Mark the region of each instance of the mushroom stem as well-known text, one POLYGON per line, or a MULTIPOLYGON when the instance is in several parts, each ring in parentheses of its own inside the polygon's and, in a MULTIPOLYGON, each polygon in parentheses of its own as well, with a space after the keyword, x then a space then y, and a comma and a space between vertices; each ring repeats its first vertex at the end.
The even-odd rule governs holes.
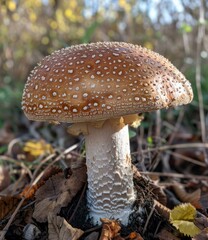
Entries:
POLYGON ((92 125, 88 125, 88 133, 86 136, 86 160, 88 175, 88 206, 90 210, 90 217, 92 217, 95 224, 99 222, 100 218, 112 218, 121 220, 122 224, 127 225, 129 216, 131 212, 131 208, 135 200, 135 195, 133 181, 133 172, 131 166, 130 147, 128 129, 128 125, 123 124, 120 120, 107 120, 100 129, 92 125))

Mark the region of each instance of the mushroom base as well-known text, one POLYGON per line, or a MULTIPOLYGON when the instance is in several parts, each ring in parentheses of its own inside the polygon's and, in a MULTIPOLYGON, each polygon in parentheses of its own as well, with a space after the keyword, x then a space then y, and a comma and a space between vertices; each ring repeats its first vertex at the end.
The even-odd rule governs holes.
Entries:
POLYGON ((135 200, 135 195, 133 181, 133 173, 131 165, 130 148, 128 128, 128 125, 124 125, 120 120, 107 120, 101 128, 97 128, 92 125, 88 125, 88 133, 86 136, 86 159, 88 178, 88 206, 90 210, 90 217, 92 217, 95 224, 102 218, 118 219, 125 225, 127 225, 129 216, 131 212, 131 208, 135 200))

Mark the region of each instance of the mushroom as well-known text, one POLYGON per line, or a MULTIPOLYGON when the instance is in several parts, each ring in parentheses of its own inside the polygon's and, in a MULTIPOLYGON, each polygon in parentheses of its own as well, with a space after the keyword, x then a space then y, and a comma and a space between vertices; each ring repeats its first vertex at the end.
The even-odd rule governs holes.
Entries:
POLYGON ((90 214, 95 224, 102 217, 120 219, 123 224, 127 224, 136 196, 134 188, 131 162, 128 125, 140 120, 137 114, 189 103, 193 97, 191 85, 181 73, 164 57, 143 47, 131 44, 119 42, 100 42, 96 43, 78 45, 59 50, 44 58, 41 62, 31 73, 25 86, 22 102, 22 108, 29 120, 62 122, 75 123, 70 131, 77 134, 81 132, 85 135, 87 172, 88 176, 88 187, 87 198, 90 214))

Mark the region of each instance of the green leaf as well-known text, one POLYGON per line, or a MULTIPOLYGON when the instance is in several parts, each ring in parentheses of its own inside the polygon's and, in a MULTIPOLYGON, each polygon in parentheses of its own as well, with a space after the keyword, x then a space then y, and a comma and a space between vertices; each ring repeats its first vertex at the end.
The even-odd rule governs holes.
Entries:
POLYGON ((192 26, 188 25, 190 24, 184 23, 180 26, 182 27, 180 28, 182 32, 188 33, 192 32, 192 26))

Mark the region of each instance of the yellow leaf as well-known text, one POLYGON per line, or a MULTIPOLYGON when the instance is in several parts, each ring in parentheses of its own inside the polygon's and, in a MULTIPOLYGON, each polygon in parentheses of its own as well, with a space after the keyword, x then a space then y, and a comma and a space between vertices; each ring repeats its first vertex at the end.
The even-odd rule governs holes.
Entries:
POLYGON ((7 6, 9 10, 13 12, 14 11, 16 10, 16 2, 11 0, 7 2, 7 6))
POLYGON ((186 203, 175 207, 170 213, 170 220, 171 224, 175 227, 182 233, 185 235, 193 237, 193 236, 197 235, 200 231, 200 229, 195 225, 193 221, 194 221, 196 214, 196 209, 190 203, 186 203))
POLYGON ((34 12, 30 12, 29 17, 29 18, 31 22, 35 22, 37 20, 37 16, 34 12))
POLYGON ((144 44, 144 48, 145 47, 152 50, 153 48, 153 44, 150 42, 145 42, 144 44))
POLYGON ((46 154, 53 153, 54 151, 51 145, 46 143, 46 142, 42 140, 38 141, 34 141, 32 140, 27 142, 26 141, 24 148, 22 149, 26 152, 27 152, 31 155, 35 157, 37 157, 41 155, 46 154))
POLYGON ((41 39, 41 43, 45 45, 47 45, 49 42, 49 38, 46 36, 45 36, 41 39))
POLYGON ((130 3, 126 0, 119 0, 119 6, 125 10, 126 12, 130 12, 131 8, 131 7, 130 3))

